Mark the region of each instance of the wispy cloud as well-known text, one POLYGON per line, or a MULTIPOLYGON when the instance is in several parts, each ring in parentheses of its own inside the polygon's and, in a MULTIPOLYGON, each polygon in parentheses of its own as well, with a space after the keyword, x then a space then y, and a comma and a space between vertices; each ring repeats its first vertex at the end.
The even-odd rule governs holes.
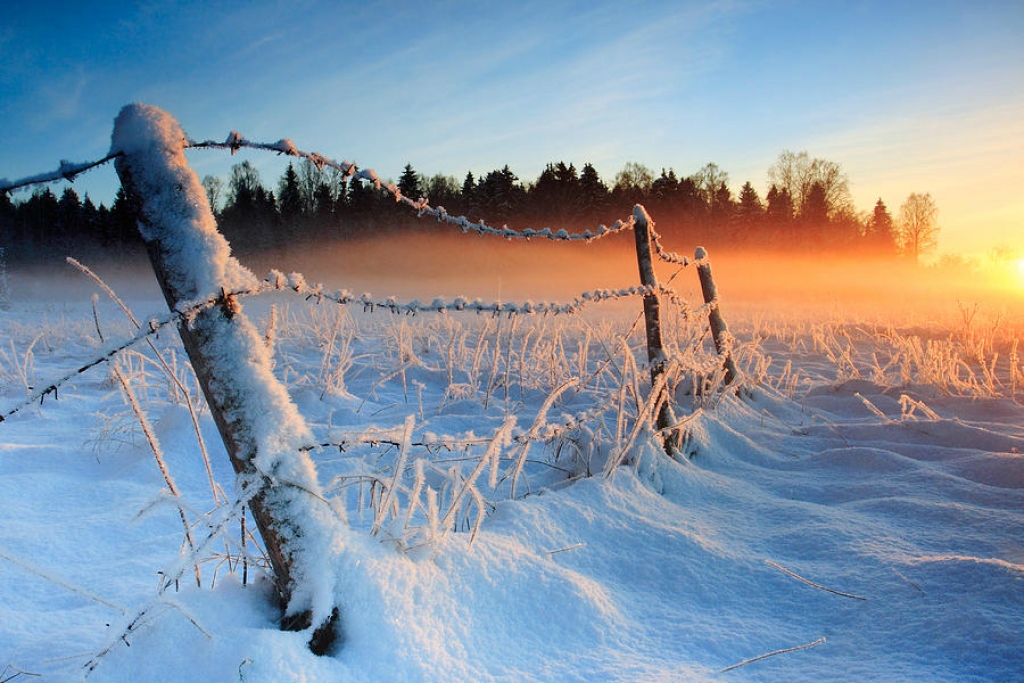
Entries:
POLYGON ((83 114, 83 98, 92 80, 83 65, 77 65, 68 72, 45 79, 38 85, 32 98, 35 102, 33 108, 36 114, 30 122, 37 129, 42 130, 57 124, 73 121, 83 114))

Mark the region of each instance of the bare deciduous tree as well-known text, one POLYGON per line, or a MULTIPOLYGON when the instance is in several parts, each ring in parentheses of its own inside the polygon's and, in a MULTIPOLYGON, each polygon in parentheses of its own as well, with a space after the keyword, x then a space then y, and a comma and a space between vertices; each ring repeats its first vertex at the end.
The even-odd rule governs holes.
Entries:
POLYGON ((937 221, 938 209, 930 194, 911 193, 907 199, 900 207, 898 231, 902 252, 916 261, 919 257, 935 248, 939 232, 937 221))
POLYGON ((802 214, 807 207, 808 199, 813 199, 819 202, 823 199, 827 217, 832 218, 835 214, 849 209, 852 203, 850 196, 848 178, 839 164, 821 158, 811 158, 806 151, 796 153, 785 149, 768 172, 769 184, 774 185, 780 190, 787 190, 793 201, 794 207, 802 214))
POLYGON ((222 179, 216 176, 207 175, 202 178, 201 183, 207 195, 211 208, 215 214, 220 211, 220 201, 224 188, 224 183, 222 179))

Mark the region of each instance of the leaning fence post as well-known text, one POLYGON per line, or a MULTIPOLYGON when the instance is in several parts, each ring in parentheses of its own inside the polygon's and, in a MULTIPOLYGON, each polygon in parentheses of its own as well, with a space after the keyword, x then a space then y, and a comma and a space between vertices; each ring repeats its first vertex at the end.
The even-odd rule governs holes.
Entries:
POLYGON ((709 307, 709 324, 716 351, 723 359, 723 366, 725 370, 724 381, 726 385, 732 384, 738 376, 738 371, 731 353, 732 339, 727 326, 720 312, 717 288, 712 276, 711 266, 706 249, 699 247, 695 250, 695 259, 704 301, 709 307))
POLYGON ((664 395, 656 420, 656 426, 664 435, 664 445, 667 453, 672 456, 674 439, 668 432, 676 422, 671 408, 664 376, 667 359, 663 345, 657 280, 653 268, 650 231, 653 222, 642 205, 638 204, 633 208, 634 232, 640 280, 643 287, 647 290, 643 297, 643 306, 650 373, 653 387, 660 388, 664 395))
POLYGON ((285 615, 281 626, 289 630, 313 629, 310 648, 321 655, 335 638, 337 615, 331 583, 323 576, 327 557, 336 540, 337 523, 319 491, 315 467, 302 447, 313 443, 312 434, 284 387, 271 372, 271 358, 262 337, 243 313, 234 293, 258 288, 259 281, 231 255, 228 243, 220 233, 197 175, 188 167, 184 152, 188 140, 177 121, 164 111, 147 105, 135 104, 124 107, 115 121, 111 152, 120 154, 115 168, 135 213, 157 278, 171 311, 190 312, 177 327, 236 473, 239 492, 247 500, 270 561, 274 580, 285 615))

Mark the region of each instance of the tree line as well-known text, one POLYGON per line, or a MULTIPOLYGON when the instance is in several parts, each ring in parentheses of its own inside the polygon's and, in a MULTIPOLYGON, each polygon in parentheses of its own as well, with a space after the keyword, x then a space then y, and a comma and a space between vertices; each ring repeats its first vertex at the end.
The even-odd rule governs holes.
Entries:
MULTIPOLYGON (((763 198, 748 180, 734 197, 727 172, 710 162, 691 175, 679 177, 673 168, 656 173, 640 163, 626 163, 609 185, 588 162, 579 169, 562 161, 549 163, 534 182, 522 182, 507 165, 478 177, 469 171, 461 182, 451 175, 422 176, 408 163, 396 183, 403 196, 428 198, 432 206, 443 206, 449 214, 511 227, 550 227, 581 231, 628 216, 634 203, 645 204, 667 242, 680 248, 701 244, 716 248, 754 248, 788 252, 825 252, 915 259, 935 248, 938 232, 937 207, 929 194, 910 194, 895 217, 880 197, 871 211, 860 212, 853 206, 847 176, 838 163, 784 150, 767 172, 768 190, 763 198)), ((264 184, 257 169, 247 160, 234 165, 227 180, 210 175, 201 179, 220 226, 235 250, 243 254, 270 251, 284 247, 322 244, 326 240, 361 239, 424 228, 409 209, 372 183, 346 179, 338 170, 305 161, 289 164, 273 189, 264 184)), ((11 260, 37 260, 59 253, 137 249, 140 244, 130 207, 120 190, 110 209, 79 198, 70 186, 58 197, 46 186, 16 204, 4 193, 0 198, 0 245, 6 245, 11 260)))

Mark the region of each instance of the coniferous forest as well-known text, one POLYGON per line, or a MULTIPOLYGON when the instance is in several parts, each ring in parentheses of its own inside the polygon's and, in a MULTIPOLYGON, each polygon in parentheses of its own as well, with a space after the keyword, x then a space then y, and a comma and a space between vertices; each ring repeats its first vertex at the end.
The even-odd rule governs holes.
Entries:
MULTIPOLYGON (((784 150, 767 172, 767 191, 763 197, 748 180, 735 195, 730 188, 728 173, 710 162, 691 175, 680 176, 672 169, 655 170, 630 161, 610 180, 602 179, 592 164, 551 163, 532 181, 520 179, 507 165, 476 178, 470 171, 463 179, 443 174, 425 177, 407 163, 396 183, 404 196, 428 198, 432 206, 443 206, 449 214, 516 228, 563 228, 580 231, 628 217, 634 204, 644 203, 669 245, 683 249, 699 244, 718 249, 761 250, 784 253, 916 258, 934 248, 938 231, 935 206, 929 194, 911 194, 894 214, 881 198, 868 211, 853 206, 847 176, 837 163, 784 150)), ((228 178, 205 176, 203 182, 221 228, 238 253, 253 254, 333 240, 351 240, 400 235, 403 231, 422 229, 422 222, 384 190, 366 182, 348 180, 331 167, 320 168, 306 160, 288 165, 280 178, 268 185, 248 160, 234 165, 228 178)), ((142 250, 131 209, 120 190, 109 208, 82 197, 69 185, 57 191, 44 186, 22 200, 0 192, 0 242, 11 262, 43 262, 74 254, 103 257, 142 250)))

